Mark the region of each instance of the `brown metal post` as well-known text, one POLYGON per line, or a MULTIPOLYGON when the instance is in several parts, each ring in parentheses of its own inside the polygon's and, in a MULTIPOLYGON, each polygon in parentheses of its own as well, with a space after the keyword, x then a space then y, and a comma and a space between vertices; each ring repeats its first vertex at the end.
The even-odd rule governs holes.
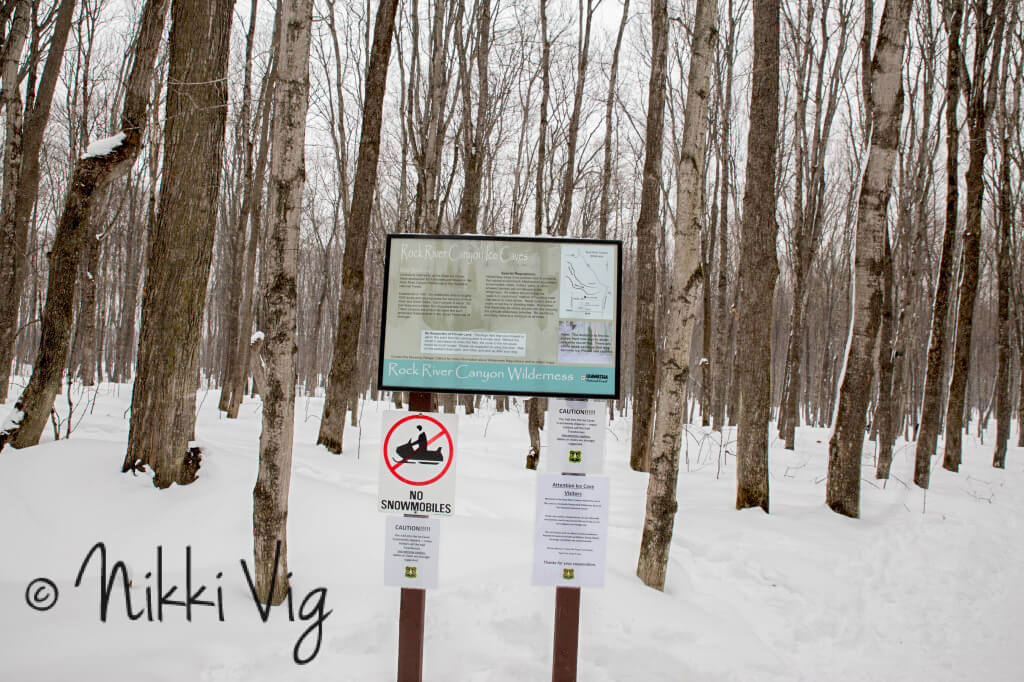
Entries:
MULTIPOLYGON (((422 673, 426 590, 417 588, 402 588, 400 602, 397 682, 422 682, 422 673)), ((409 410, 413 412, 430 412, 432 403, 432 394, 428 392, 409 392, 409 410)))
POLYGON ((579 612, 581 589, 576 587, 556 587, 556 594, 552 678, 552 682, 576 682, 579 626, 579 612))

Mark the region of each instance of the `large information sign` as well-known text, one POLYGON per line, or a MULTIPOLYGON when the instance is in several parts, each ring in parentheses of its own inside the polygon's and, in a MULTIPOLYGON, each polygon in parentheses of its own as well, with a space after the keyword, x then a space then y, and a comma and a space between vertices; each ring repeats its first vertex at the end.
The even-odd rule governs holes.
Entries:
POLYGON ((507 237, 388 235, 378 381, 381 389, 473 393, 539 395, 584 398, 618 398, 619 317, 621 296, 621 242, 611 241, 507 237))

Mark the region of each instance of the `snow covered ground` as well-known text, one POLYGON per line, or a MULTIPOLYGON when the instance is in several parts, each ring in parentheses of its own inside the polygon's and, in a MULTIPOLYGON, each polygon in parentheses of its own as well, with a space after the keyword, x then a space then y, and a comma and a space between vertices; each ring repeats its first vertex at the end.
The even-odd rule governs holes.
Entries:
MULTIPOLYGON (((204 450, 199 482, 158 492, 147 477, 119 473, 127 439, 130 386, 102 385, 89 414, 80 388, 72 438, 24 450, 0 452, 0 680, 330 680, 394 680, 399 589, 382 586, 384 515, 376 511, 380 419, 388 404, 367 403, 358 428, 347 428, 340 457, 314 446, 322 400, 299 398, 289 524, 289 567, 293 574, 293 620, 282 605, 263 623, 249 593, 240 560, 251 566, 251 494, 257 471, 260 402, 246 401, 236 421, 218 416, 215 391, 202 392, 197 434, 204 450), (131 609, 144 615, 129 621, 119 581, 114 586, 106 622, 100 620, 100 555, 94 552, 77 587, 75 579, 90 549, 104 542, 108 574, 115 561, 125 561, 133 581, 131 609), (157 547, 162 547, 162 585, 186 591, 186 547, 191 547, 191 589, 207 586, 201 597, 223 607, 196 607, 189 623, 183 607, 165 606, 162 622, 156 622, 157 547), (47 599, 42 577, 52 579, 60 597, 50 610, 35 611, 25 597, 47 599), (310 656, 321 634, 320 652, 306 666, 293 663, 293 649, 310 656), (325 588, 324 620, 317 626, 317 588, 325 588), (147 589, 152 596, 154 623, 145 614, 147 589)), ((1024 449, 1010 447, 1005 472, 990 468, 992 433, 983 444, 968 436, 961 474, 935 469, 927 496, 910 484, 913 450, 901 441, 897 446, 892 479, 884 489, 873 478, 871 442, 866 444, 861 520, 839 517, 823 505, 828 431, 801 427, 792 454, 774 442, 771 455, 772 514, 734 510, 735 475, 730 432, 722 449, 716 436, 691 428, 665 594, 647 588, 634 576, 647 477, 628 469, 629 420, 616 418, 609 426, 606 472, 611 478, 612 496, 606 587, 582 592, 579 679, 584 681, 865 680, 1024 680, 1024 647, 1019 646, 1024 615, 1024 449)), ((535 475, 522 467, 528 445, 525 414, 484 409, 460 420, 456 514, 441 522, 441 587, 428 591, 424 677, 432 682, 549 680, 554 589, 530 586, 535 475)), ((0 418, 12 408, 16 387, 0 418)))

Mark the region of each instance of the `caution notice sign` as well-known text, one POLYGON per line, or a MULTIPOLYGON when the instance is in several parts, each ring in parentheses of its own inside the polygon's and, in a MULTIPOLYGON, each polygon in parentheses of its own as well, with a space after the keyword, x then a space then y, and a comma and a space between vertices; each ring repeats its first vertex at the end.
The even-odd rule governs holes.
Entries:
POLYGON ((449 515, 453 513, 455 488, 456 430, 457 420, 455 415, 441 414, 411 414, 407 412, 390 411, 384 414, 383 425, 382 449, 379 455, 379 511, 386 513, 449 515))
POLYGON ((440 520, 436 518, 422 518, 402 516, 388 516, 386 525, 384 570, 385 568, 384 584, 391 586, 425 588, 436 588, 438 583, 438 557, 440 526, 440 520))

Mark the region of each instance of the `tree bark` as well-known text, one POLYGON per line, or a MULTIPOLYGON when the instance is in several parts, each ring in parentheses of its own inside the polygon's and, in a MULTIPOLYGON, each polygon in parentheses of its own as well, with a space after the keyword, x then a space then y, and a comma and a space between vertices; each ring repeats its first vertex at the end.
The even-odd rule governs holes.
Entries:
POLYGON ((897 152, 903 103, 902 64, 912 0, 886 0, 871 66, 870 99, 870 143, 867 162, 861 181, 855 242, 854 267, 853 317, 845 369, 839 393, 834 430, 830 443, 826 492, 826 503, 835 512, 855 518, 859 516, 860 472, 865 422, 873 375, 873 366, 882 309, 883 238, 886 228, 886 211, 891 192, 893 167, 897 152))
POLYGON ((199 368, 199 345, 217 214, 227 103, 227 69, 233 0, 177 0, 172 4, 162 184, 155 223, 149 226, 149 245, 141 315, 142 320, 131 409, 127 450, 122 471, 141 471, 148 465, 154 470, 154 485, 160 488, 194 481, 194 469, 184 466, 194 425, 195 393, 199 368))
POLYGON ((556 229, 558 235, 564 236, 568 234, 568 228, 571 217, 576 177, 576 156, 582 101, 586 80, 590 38, 593 13, 593 0, 586 0, 586 8, 584 9, 583 0, 578 2, 580 26, 577 55, 577 79, 574 92, 573 107, 570 117, 567 135, 567 155, 566 166, 563 176, 556 229))
POLYGON ((376 14, 373 45, 366 76, 366 86, 360 144, 349 219, 347 223, 342 275, 342 290, 339 303, 338 324, 323 414, 317 442, 336 454, 341 453, 346 407, 350 396, 358 385, 357 352, 363 309, 365 255, 376 184, 383 102, 398 0, 382 0, 376 14))
MULTIPOLYGON (((998 324, 997 335, 998 353, 996 385, 996 407, 997 429, 993 464, 994 468, 1004 468, 1012 417, 1012 398, 1010 392, 1011 353, 1010 334, 1011 330, 1010 311, 1010 300, 1013 288, 1013 261, 1011 255, 1011 243, 1014 230, 1012 206, 1010 138, 1019 131, 1019 103, 1020 85, 1019 80, 1014 83, 1014 114, 1012 118, 1007 103, 1009 86, 1009 70, 1011 50, 1009 40, 1004 54, 1000 92, 1000 128, 998 137, 1000 146, 998 220, 999 229, 997 265, 998 269, 998 324)), ((1024 338, 1018 336, 1018 344, 1024 344, 1024 338)), ((1018 423, 1018 428, 1024 433, 1024 424, 1018 423)))
POLYGON ((952 282, 952 264, 958 215, 959 183, 958 175, 959 131, 957 112, 960 96, 960 69, 961 55, 960 38, 965 0, 947 0, 945 9, 947 17, 946 120, 946 168, 947 184, 944 232, 934 299, 921 418, 915 453, 914 483, 920 487, 927 489, 929 485, 931 457, 935 454, 937 438, 942 419, 941 402, 945 376, 946 330, 952 282))
POLYGON ((771 326, 774 288, 778 273, 776 242, 778 228, 776 220, 776 157, 778 140, 779 6, 770 0, 754 0, 754 47, 746 178, 740 251, 740 317, 737 337, 745 350, 738 354, 737 377, 740 387, 737 441, 737 509, 760 506, 766 513, 769 509, 768 454, 768 426, 771 408, 771 326))
POLYGON ((736 20, 733 10, 733 1, 729 0, 727 7, 728 13, 728 30, 724 46, 726 66, 724 87, 720 82, 719 87, 724 89, 722 104, 718 173, 720 178, 719 249, 719 263, 717 287, 716 340, 712 365, 713 386, 712 413, 712 428, 720 432, 725 424, 726 398, 728 387, 728 360, 729 354, 731 317, 728 299, 728 275, 730 267, 728 225, 729 190, 730 186, 732 87, 735 55, 736 20))
POLYGON ((6 400, 18 323, 18 310, 25 279, 28 231, 38 193, 40 178, 40 153, 76 4, 75 0, 60 0, 45 66, 36 91, 29 89, 24 115, 11 111, 20 107, 17 61, 21 52, 16 43, 25 41, 20 32, 27 30, 29 2, 15 10, 10 49, 4 67, 4 88, 5 102, 8 107, 8 138, 5 143, 7 152, 5 162, 11 162, 9 178, 5 164, 5 194, 13 193, 13 204, 8 203, 8 197, 4 196, 3 215, 0 219, 0 288, 5 294, 0 300, 0 400, 6 400))
POLYGON ((879 369, 878 396, 875 408, 875 422, 878 426, 878 457, 876 471, 876 479, 888 479, 891 465, 894 434, 894 374, 895 346, 894 342, 895 320, 895 289, 893 257, 887 233, 883 233, 883 286, 880 333, 878 345, 878 365, 879 369))
POLYGON ((630 0, 624 0, 623 7, 610 67, 608 92, 605 104, 605 135, 603 147, 604 152, 601 180, 601 201, 599 213, 599 223, 597 237, 602 240, 607 239, 609 218, 611 213, 610 202, 610 186, 612 169, 613 108, 620 52, 624 33, 628 17, 630 0))
MULTIPOLYGON (((683 415, 690 364, 689 350, 698 302, 697 291, 701 283, 700 236, 703 217, 701 194, 706 172, 705 153, 710 72, 717 36, 717 2, 713 0, 698 0, 695 14, 682 141, 677 167, 674 260, 666 325, 667 345, 659 365, 661 394, 658 400, 644 523, 637 573, 646 585, 662 591, 664 587, 677 502, 676 496, 683 415)), ((652 9, 662 11, 666 8, 663 4, 652 9)))
POLYGON ((637 293, 634 328, 635 347, 633 373, 633 415, 630 466, 635 471, 648 471, 650 464, 652 431, 654 414, 657 353, 655 338, 655 324, 657 268, 657 253, 662 169, 661 164, 663 137, 668 39, 666 0, 653 0, 652 5, 652 62, 649 83, 643 180, 640 201, 640 212, 636 228, 637 293))
POLYGON ((964 419, 966 385, 970 366, 970 356, 975 302, 979 280, 983 199, 984 191, 984 165, 987 141, 987 125, 994 107, 1005 12, 1005 0, 995 0, 992 15, 987 14, 987 0, 980 0, 975 5, 978 16, 975 45, 974 72, 968 90, 969 165, 966 176, 967 194, 966 227, 963 237, 963 271, 960 283, 955 342, 953 354, 953 373, 950 382, 946 416, 943 468, 957 472, 961 459, 961 438, 964 419), (986 69, 989 49, 992 45, 992 66, 986 69))
POLYGON ((259 456, 259 471, 253 494, 254 559, 257 594, 268 604, 281 604, 289 593, 289 575, 287 567, 287 522, 294 426, 297 337, 297 266, 303 193, 305 182, 304 146, 309 92, 309 61, 313 0, 282 0, 278 6, 280 29, 274 94, 273 151, 271 162, 267 245, 266 332, 263 356, 266 360, 266 385, 261 395, 263 401, 259 456))
POLYGON ((146 123, 150 88, 166 11, 166 0, 148 0, 142 12, 134 64, 127 84, 121 119, 122 141, 106 154, 90 156, 78 159, 58 223, 51 252, 46 302, 42 317, 40 344, 29 383, 14 407, 25 414, 14 432, 0 433, 0 449, 6 439, 19 448, 37 444, 51 411, 67 359, 73 310, 74 292, 83 241, 90 231, 91 213, 95 202, 106 186, 129 170, 141 148, 146 123))

